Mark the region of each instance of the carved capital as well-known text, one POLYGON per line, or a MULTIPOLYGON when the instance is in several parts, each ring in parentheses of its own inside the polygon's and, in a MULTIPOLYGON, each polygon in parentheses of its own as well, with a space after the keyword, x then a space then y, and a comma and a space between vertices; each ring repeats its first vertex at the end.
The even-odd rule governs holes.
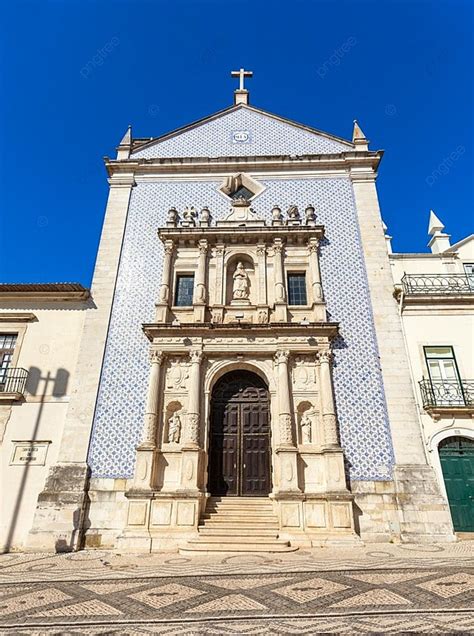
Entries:
POLYGON ((316 354, 316 358, 319 363, 331 364, 333 358, 333 354, 332 352, 328 350, 323 350, 325 351, 321 351, 316 354))
POLYGON ((307 244, 309 253, 312 254, 317 254, 319 249, 319 239, 315 237, 313 237, 309 239, 307 244))
POLYGON ((201 363, 203 359, 203 352, 199 350, 194 350, 189 353, 190 357, 191 363, 194 363, 201 364, 201 363))
POLYGON ((199 252, 202 256, 203 255, 207 254, 208 248, 208 241, 205 239, 203 239, 199 241, 199 252))
POLYGON ((266 255, 266 245, 264 244, 258 244, 256 250, 257 256, 261 257, 266 255))
POLYGON ((164 252, 165 256, 169 257, 172 255, 174 248, 174 244, 173 240, 166 240, 164 243, 164 252))
POLYGON ((279 255, 282 254, 283 248, 283 244, 281 239, 274 239, 273 243, 273 247, 274 253, 279 255))
POLYGON ((288 364, 290 353, 288 350, 278 350, 275 354, 274 359, 276 364, 278 364, 283 363, 288 364))
POLYGON ((163 352, 161 351, 154 350, 150 350, 149 356, 149 360, 150 364, 156 364, 161 365, 164 358, 163 352))

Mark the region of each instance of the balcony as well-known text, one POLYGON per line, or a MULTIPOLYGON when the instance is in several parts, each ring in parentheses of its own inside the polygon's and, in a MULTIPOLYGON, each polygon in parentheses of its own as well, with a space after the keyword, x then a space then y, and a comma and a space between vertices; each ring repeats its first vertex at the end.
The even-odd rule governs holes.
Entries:
POLYGON ((474 380, 436 380, 424 379, 419 382, 423 407, 425 410, 443 412, 451 412, 455 411, 466 412, 474 411, 474 380))
POLYGON ((28 370, 21 368, 16 368, 9 367, 9 368, 0 370, 0 401, 20 400, 24 395, 26 383, 28 375, 28 370))
POLYGON ((469 294, 474 295, 474 276, 470 276, 463 274, 405 274, 401 280, 404 294, 422 296, 432 295, 443 296, 456 296, 469 294))

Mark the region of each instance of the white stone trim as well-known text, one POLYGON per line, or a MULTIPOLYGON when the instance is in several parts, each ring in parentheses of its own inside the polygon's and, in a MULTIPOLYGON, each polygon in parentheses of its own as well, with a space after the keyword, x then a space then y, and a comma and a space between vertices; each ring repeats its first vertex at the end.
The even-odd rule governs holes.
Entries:
POLYGON ((448 500, 439 454, 439 444, 445 439, 452 436, 459 437, 465 437, 474 440, 474 430, 467 428, 464 426, 456 426, 454 418, 453 421, 447 426, 431 435, 428 439, 427 442, 428 455, 431 463, 436 473, 442 494, 448 500))

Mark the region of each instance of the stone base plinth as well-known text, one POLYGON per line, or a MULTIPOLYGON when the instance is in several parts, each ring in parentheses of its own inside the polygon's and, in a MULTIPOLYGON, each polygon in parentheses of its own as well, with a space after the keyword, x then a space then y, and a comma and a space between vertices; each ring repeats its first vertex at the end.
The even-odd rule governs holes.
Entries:
POLYGON ((25 551, 68 552, 80 549, 83 545, 83 536, 84 530, 87 525, 87 511, 89 500, 87 492, 89 480, 89 470, 86 464, 74 464, 57 464, 51 467, 43 490, 38 497, 33 523, 26 542, 25 551))

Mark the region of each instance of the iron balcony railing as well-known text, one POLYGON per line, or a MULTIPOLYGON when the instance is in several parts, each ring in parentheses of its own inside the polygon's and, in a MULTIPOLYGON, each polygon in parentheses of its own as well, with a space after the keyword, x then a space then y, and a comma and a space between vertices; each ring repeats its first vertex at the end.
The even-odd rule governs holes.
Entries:
POLYGON ((423 379, 419 382, 421 392, 423 408, 444 407, 474 407, 474 380, 439 380, 423 379))
POLYGON ((459 274, 405 274, 402 279, 403 290, 405 294, 427 295, 432 294, 449 295, 470 294, 474 294, 474 276, 459 274))
POLYGON ((9 393, 24 394, 28 373, 27 369, 10 367, 6 369, 0 369, 0 394, 5 393, 9 393))

